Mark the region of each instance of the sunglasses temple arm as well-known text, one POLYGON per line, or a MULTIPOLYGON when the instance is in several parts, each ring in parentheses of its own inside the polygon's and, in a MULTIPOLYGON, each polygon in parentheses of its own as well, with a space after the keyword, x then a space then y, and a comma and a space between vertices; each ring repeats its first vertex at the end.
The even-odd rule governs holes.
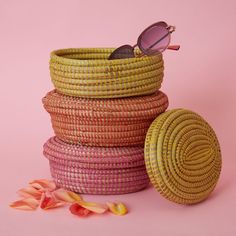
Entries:
POLYGON ((179 50, 180 49, 180 45, 170 45, 166 48, 168 49, 173 50, 179 50))
MULTIPOLYGON (((167 49, 172 50, 179 50, 180 49, 180 45, 169 45, 167 48, 167 49)), ((145 55, 143 52, 140 53, 136 55, 137 58, 141 57, 145 55)))

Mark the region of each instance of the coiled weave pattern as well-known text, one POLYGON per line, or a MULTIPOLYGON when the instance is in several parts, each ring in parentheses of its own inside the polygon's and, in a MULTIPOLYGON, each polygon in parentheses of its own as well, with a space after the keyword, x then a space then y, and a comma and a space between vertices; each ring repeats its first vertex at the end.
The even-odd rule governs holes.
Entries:
POLYGON ((68 144, 56 137, 51 137, 44 145, 44 154, 49 160, 51 173, 58 187, 62 187, 79 193, 98 194, 120 194, 138 191, 144 188, 150 183, 145 169, 143 147, 139 146, 133 147, 116 147, 112 148, 94 147, 68 144))
POLYGON ((164 71, 162 55, 148 56, 115 60, 106 60, 114 49, 112 48, 71 48, 53 51, 51 54, 50 65, 50 71, 51 79, 58 92, 68 95, 73 96, 95 98, 113 98, 134 96, 151 94, 160 89, 163 78, 163 71, 164 71))
POLYGON ((168 106, 168 99, 166 95, 160 91, 158 91, 153 94, 146 96, 132 97, 128 98, 106 99, 93 99, 72 97, 60 94, 53 90, 46 95, 42 100, 45 108, 50 114, 53 128, 56 135, 65 142, 93 146, 123 146, 144 145, 145 135, 151 123, 156 117, 159 114, 165 111, 168 106))
POLYGON ((196 113, 182 109, 176 109, 164 113, 157 117, 150 127, 147 134, 145 142, 145 162, 149 177, 154 186, 163 196, 172 201, 182 204, 193 204, 205 200, 213 190, 218 180, 221 169, 221 154, 219 144, 216 136, 213 130, 205 120, 196 113))

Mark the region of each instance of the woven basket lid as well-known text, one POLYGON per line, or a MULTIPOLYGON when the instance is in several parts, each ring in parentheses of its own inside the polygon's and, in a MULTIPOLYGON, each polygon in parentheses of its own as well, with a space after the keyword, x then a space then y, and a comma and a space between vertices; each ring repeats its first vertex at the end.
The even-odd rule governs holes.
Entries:
POLYGON ((154 119, 158 114, 163 112, 168 106, 168 98, 166 94, 161 91, 157 91, 151 95, 145 96, 140 96, 123 98, 109 99, 100 99, 84 98, 67 96, 57 92, 56 90, 52 90, 45 95, 42 100, 44 106, 47 112, 58 115, 71 116, 81 119, 90 120, 96 120, 96 124, 100 118, 103 122, 110 121, 114 122, 115 121, 127 121, 147 120, 154 119))
POLYGON ((100 147, 71 144, 62 141, 58 137, 54 136, 47 140, 43 147, 43 152, 46 158, 57 163, 65 166, 85 168, 100 170, 101 169, 118 169, 131 168, 143 166, 145 170, 144 161, 143 146, 114 147, 106 148, 108 147, 100 147))
POLYGON ((219 177, 221 169, 221 156, 220 147, 215 132, 203 118, 197 114, 191 111, 183 109, 174 109, 161 114, 154 120, 149 129, 145 141, 145 162, 147 171, 150 179, 155 189, 161 193, 166 198, 174 202, 181 204, 193 204, 202 201, 208 197, 215 187, 219 177))

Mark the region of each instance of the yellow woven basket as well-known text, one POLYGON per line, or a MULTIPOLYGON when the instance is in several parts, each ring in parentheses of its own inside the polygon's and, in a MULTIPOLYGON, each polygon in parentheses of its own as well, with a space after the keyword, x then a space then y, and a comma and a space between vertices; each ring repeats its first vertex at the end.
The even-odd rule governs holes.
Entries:
POLYGON ((160 114, 155 120, 150 127, 147 134, 145 142, 145 162, 147 171, 150 179, 155 188, 165 197, 170 200, 182 204, 193 204, 202 201, 208 197, 215 187, 219 177, 221 169, 221 156, 220 147, 216 136, 213 130, 205 120, 196 113, 182 109, 176 109, 160 114))
POLYGON ((148 56, 143 57, 112 60, 107 59, 114 48, 72 48, 70 49, 63 49, 54 51, 51 53, 50 66, 50 74, 53 83, 58 92, 71 96, 97 98, 113 98, 134 96, 151 94, 160 89, 163 78, 163 73, 164 69, 162 55, 148 56))

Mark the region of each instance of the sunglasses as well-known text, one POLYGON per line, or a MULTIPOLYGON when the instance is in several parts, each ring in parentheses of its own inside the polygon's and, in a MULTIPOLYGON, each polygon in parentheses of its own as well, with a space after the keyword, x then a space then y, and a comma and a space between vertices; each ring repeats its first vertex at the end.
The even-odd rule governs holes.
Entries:
POLYGON ((165 50, 167 49, 174 50, 179 50, 180 46, 178 45, 170 45, 171 35, 175 30, 175 26, 170 26, 166 23, 162 21, 158 22, 151 25, 142 32, 138 38, 137 42, 138 43, 133 46, 129 45, 123 45, 113 51, 110 55, 108 59, 110 60, 117 59, 123 59, 127 58, 140 57, 144 55, 155 55, 161 53, 165 50), (142 52, 136 55, 135 54, 135 50, 134 50, 137 45, 140 50, 142 52))

